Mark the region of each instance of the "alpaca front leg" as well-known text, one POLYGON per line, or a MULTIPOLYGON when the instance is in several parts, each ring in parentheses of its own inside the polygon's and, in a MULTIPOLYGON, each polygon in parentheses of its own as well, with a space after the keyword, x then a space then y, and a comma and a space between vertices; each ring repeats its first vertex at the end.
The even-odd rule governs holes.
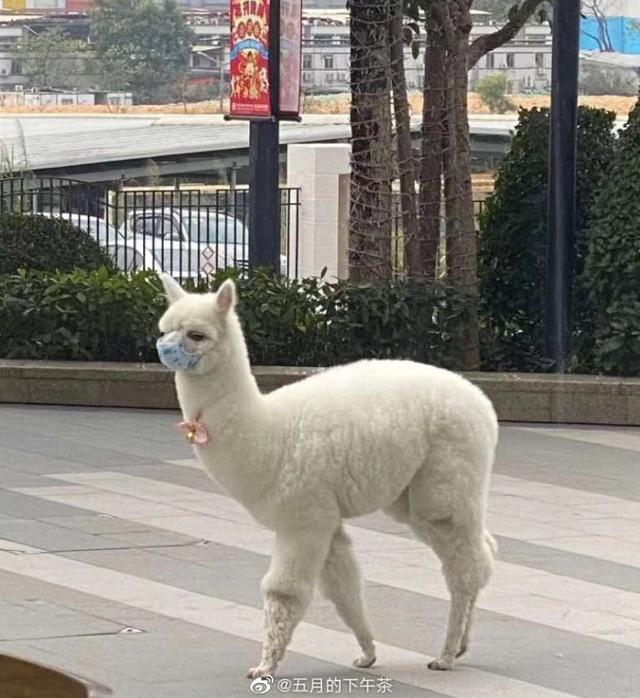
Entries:
POLYGON ((277 532, 275 549, 269 570, 261 584, 264 601, 264 635, 261 661, 259 665, 249 670, 248 677, 253 678, 273 674, 279 661, 283 658, 295 628, 302 618, 310 602, 314 587, 328 553, 331 538, 333 531, 315 531, 277 532))
POLYGON ((328 555, 321 573, 320 582, 320 588, 324 596, 333 602, 339 615, 347 625, 354 633, 362 651, 362 655, 353 662, 354 666, 366 668, 372 666, 376 660, 376 655, 371 628, 366 613, 362 596, 363 592, 361 577, 357 562, 353 554, 351 542, 344 529, 340 527, 333 537, 328 555))

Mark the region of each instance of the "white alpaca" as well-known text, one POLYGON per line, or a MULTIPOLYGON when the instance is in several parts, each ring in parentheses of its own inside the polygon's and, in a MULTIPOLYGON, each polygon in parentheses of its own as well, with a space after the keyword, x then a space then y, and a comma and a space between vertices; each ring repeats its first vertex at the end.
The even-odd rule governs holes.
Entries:
POLYGON ((439 555, 451 597, 449 624, 443 653, 429 664, 430 669, 448 669, 467 648, 473 607, 480 589, 488 582, 493 566, 495 543, 485 527, 487 492, 498 432, 494 409, 482 392, 463 378, 442 369, 406 361, 363 361, 329 370, 262 396, 251 373, 244 337, 235 310, 235 285, 226 280, 216 294, 188 294, 166 274, 162 279, 170 306, 158 324, 165 336, 158 341, 161 358, 174 369, 182 362, 183 370, 176 370, 176 386, 186 433, 206 471, 260 523, 276 532, 275 552, 261 586, 264 598, 265 630, 261 662, 247 674, 252 678, 273 673, 309 603, 316 583, 354 633, 363 653, 354 663, 361 668, 372 665, 376 658, 371 628, 362 602, 360 573, 341 520, 383 510, 408 526, 439 555))

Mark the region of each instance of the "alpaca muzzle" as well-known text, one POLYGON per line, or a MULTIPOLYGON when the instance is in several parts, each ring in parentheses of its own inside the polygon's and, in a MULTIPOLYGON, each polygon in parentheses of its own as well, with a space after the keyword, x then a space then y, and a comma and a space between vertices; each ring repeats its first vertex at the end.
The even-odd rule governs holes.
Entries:
POLYGON ((189 352, 185 349, 183 338, 176 332, 159 338, 156 343, 157 352, 161 362, 168 368, 173 371, 186 370, 195 367, 201 358, 201 354, 196 352, 189 352))

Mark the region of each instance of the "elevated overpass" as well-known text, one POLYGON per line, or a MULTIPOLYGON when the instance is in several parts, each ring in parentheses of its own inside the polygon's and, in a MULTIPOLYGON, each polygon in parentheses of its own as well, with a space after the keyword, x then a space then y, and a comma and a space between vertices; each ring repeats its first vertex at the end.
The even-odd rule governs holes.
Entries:
MULTIPOLYGON (((247 123, 237 121, 225 122, 220 115, 46 115, 0 114, 0 139, 15 171, 22 169, 36 174, 75 178, 96 182, 113 181, 119 179, 183 176, 212 176, 223 181, 234 171, 238 182, 243 182, 248 161, 249 132, 247 123)), ((473 158, 479 169, 498 161, 507 149, 516 116, 477 116, 470 119, 473 158)), ((287 144, 309 142, 347 142, 351 136, 347 115, 306 115, 301 123, 282 123, 281 128, 282 157, 284 167, 287 144)), ((417 146, 420 130, 420 118, 412 120, 412 130, 417 146)))

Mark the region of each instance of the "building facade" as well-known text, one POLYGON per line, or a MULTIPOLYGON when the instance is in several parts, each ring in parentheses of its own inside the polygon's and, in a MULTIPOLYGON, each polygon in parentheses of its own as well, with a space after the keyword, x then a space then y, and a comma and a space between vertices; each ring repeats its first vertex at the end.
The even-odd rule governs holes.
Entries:
POLYGON ((129 106, 133 104, 132 94, 126 92, 90 91, 84 92, 78 91, 47 90, 26 92, 13 90, 14 91, 0 91, 0 107, 4 106, 8 107, 25 106, 48 107, 83 106, 106 105, 117 107, 129 106))
MULTIPOLYGON (((302 80, 303 88, 307 94, 326 94, 349 91, 350 43, 348 12, 344 10, 327 10, 324 6, 321 10, 305 9, 303 20, 303 49, 302 80)), ((506 74, 511 92, 546 92, 549 88, 551 76, 551 33, 548 25, 531 24, 525 26, 513 41, 497 49, 483 58, 470 72, 470 88, 474 89, 478 81, 487 75, 498 72, 506 74)), ((194 14, 193 27, 198 39, 200 53, 205 46, 217 47, 217 51, 209 51, 209 59, 201 58, 203 64, 208 60, 211 65, 228 64, 228 19, 224 13, 194 14)), ((425 46, 423 41, 418 57, 414 58, 409 47, 405 48, 405 63, 408 89, 421 89, 424 81, 424 64, 425 46)), ((472 31, 472 40, 480 35, 496 31, 496 25, 476 23, 472 31)))
MULTIPOLYGON (((349 18, 346 9, 330 9, 323 3, 320 9, 304 6, 302 84, 306 94, 344 93, 349 90, 350 51, 349 18)), ((5 6, 12 5, 11 12, 0 13, 0 90, 22 89, 25 85, 15 53, 16 45, 50 26, 62 26, 74 38, 87 40, 89 29, 86 11, 90 0, 0 0, 5 6), (37 3, 57 5, 55 10, 36 9, 37 3), (21 3, 32 7, 22 12, 15 6, 21 3)), ((532 24, 525 26, 515 39, 482 58, 470 73, 470 85, 472 90, 484 76, 498 72, 506 75, 511 92, 544 92, 548 90, 551 74, 551 38, 548 26, 532 24)), ((226 9, 207 10, 199 9, 186 10, 185 15, 197 38, 190 61, 190 80, 193 85, 213 85, 226 82, 229 62, 229 21, 226 9)), ((416 59, 408 46, 405 50, 407 85, 410 90, 420 90, 424 82, 424 64, 425 46, 423 42, 416 59)), ((481 14, 473 28, 472 39, 486 33, 496 31, 497 27, 487 22, 487 17, 481 14)), ((86 82, 68 84, 62 87, 96 88, 100 85, 86 82)), ((344 0, 340 0, 340 5, 344 8, 344 0)))

